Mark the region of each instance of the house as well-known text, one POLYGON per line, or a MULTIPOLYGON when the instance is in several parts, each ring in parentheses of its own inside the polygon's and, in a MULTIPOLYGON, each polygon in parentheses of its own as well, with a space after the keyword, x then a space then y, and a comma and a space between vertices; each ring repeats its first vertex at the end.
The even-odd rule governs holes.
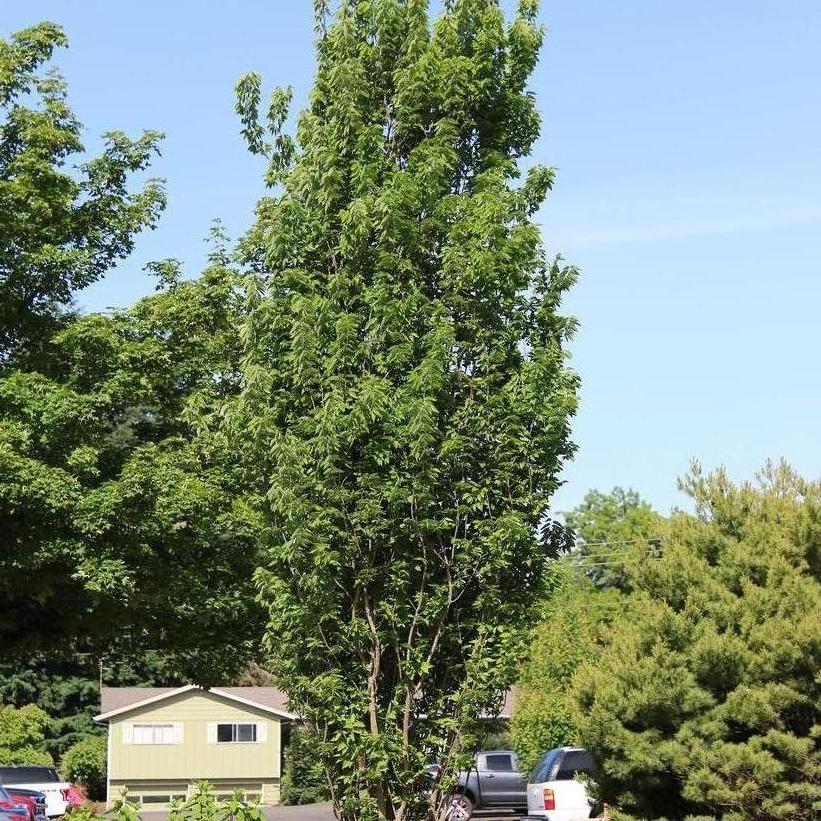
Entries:
POLYGON ((248 798, 258 799, 265 804, 279 804, 283 725, 297 717, 287 710, 285 694, 273 687, 230 687, 205 689, 192 685, 176 688, 103 687, 101 691, 101 712, 94 721, 108 724, 107 802, 110 807, 127 788, 129 797, 139 801, 148 809, 164 809, 172 799, 186 797, 198 781, 209 780, 219 797, 228 796, 237 788, 248 798))

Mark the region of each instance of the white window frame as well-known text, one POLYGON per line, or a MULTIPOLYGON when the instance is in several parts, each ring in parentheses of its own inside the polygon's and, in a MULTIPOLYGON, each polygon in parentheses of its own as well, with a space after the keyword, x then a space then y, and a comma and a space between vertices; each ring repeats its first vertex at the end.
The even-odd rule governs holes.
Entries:
POLYGON ((182 722, 136 722, 124 728, 124 743, 142 746, 164 746, 182 743, 182 722))

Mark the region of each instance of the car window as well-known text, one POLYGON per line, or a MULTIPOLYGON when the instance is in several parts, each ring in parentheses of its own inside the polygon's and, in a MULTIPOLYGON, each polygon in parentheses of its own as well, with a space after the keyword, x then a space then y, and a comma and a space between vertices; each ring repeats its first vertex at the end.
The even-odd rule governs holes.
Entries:
POLYGON ((489 754, 485 756, 486 762, 486 769, 490 771, 497 771, 495 772, 505 771, 509 772, 514 770, 512 758, 512 754, 505 754, 500 753, 496 754, 489 754))
POLYGON ((592 760, 590 754, 585 751, 567 751, 563 757, 554 780, 571 780, 578 774, 583 774, 590 773, 593 768, 592 760))
POLYGON ((560 754, 560 750, 552 750, 544 754, 531 775, 531 783, 542 783, 548 781, 548 774, 556 761, 560 754))
POLYGON ((60 781, 60 777, 54 768, 44 767, 31 767, 19 766, 17 767, 0 767, 0 781, 6 785, 32 783, 55 783, 60 781))

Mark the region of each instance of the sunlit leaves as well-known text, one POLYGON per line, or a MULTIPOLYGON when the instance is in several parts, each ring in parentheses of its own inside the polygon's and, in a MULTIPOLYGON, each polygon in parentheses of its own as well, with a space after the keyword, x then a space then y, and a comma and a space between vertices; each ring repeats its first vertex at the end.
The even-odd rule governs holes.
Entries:
MULTIPOLYGON (((331 17, 323 6, 317 73, 308 109, 298 117, 293 165, 277 180, 282 186, 259 206, 257 223, 244 243, 245 262, 256 274, 249 288, 249 313, 243 330, 245 391, 230 423, 253 450, 255 466, 266 485, 266 561, 256 576, 271 616, 267 640, 271 663, 295 705, 333 743, 322 746, 336 803, 349 817, 419 813, 425 764, 440 756, 450 771, 510 681, 547 554, 536 537, 563 460, 572 453, 567 423, 575 408, 576 379, 566 366, 565 345, 573 324, 557 312, 561 293, 574 281, 574 270, 547 261, 538 229, 530 220, 552 185, 552 170, 535 168, 521 185, 516 159, 529 153, 538 132, 538 118, 525 84, 542 38, 529 3, 509 25, 493 0, 458 0, 432 23, 425 0, 349 0, 331 17)), ((275 96, 276 117, 266 126, 259 125, 260 81, 252 75, 238 86, 238 109, 253 140, 268 140, 284 123, 284 97, 275 96)))

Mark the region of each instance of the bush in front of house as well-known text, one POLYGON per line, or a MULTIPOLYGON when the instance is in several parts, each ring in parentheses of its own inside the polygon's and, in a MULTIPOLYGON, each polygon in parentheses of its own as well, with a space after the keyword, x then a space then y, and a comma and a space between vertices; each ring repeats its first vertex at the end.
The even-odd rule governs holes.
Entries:
POLYGON ((319 753, 319 739, 315 733, 306 728, 294 727, 291 731, 289 743, 285 753, 285 759, 281 790, 281 803, 292 805, 316 803, 329 800, 326 777, 319 753))
MULTIPOLYGON (((230 799, 221 800, 215 795, 212 785, 205 781, 197 783, 195 792, 184 800, 172 801, 169 808, 168 821, 265 821, 262 811, 256 802, 244 800, 240 790, 236 790, 230 799)), ((137 821, 140 817, 138 809, 135 818, 124 817, 121 811, 117 821, 137 821)))
POLYGON ((101 800, 105 798, 106 785, 106 765, 107 761, 106 746, 106 739, 102 736, 90 736, 79 741, 66 750, 61 760, 61 771, 64 778, 85 788, 88 798, 95 800, 101 800))

